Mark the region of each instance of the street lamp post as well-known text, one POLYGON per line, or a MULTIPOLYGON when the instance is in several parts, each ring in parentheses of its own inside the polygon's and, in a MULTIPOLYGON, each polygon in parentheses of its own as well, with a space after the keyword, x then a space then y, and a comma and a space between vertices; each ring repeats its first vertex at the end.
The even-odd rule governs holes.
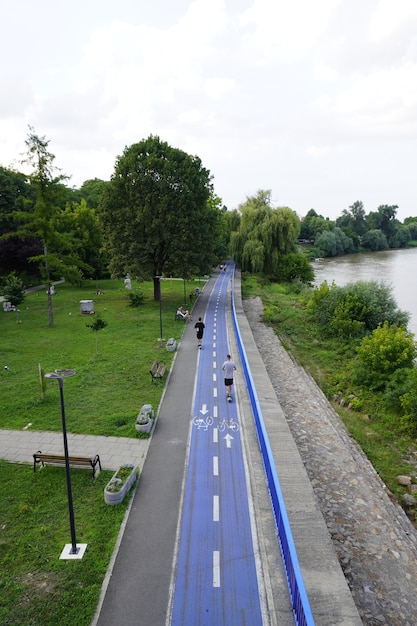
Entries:
POLYGON ((155 276, 158 280, 159 284, 159 308, 160 328, 160 339, 162 342, 163 337, 162 318, 162 301, 161 282, 161 276, 155 276))
POLYGON ((72 493, 70 468, 68 448, 64 400, 63 385, 63 379, 75 376, 75 371, 71 369, 59 369, 54 372, 45 373, 45 378, 54 379, 58 381, 60 393, 61 412, 63 435, 65 462, 68 500, 69 515, 71 536, 71 544, 65 547, 60 558, 82 558, 87 544, 77 545, 76 540, 72 493))

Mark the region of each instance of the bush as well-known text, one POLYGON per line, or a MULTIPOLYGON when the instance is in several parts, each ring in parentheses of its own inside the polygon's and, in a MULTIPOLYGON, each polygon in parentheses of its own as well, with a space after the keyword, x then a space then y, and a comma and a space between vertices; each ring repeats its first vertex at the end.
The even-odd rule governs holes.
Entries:
POLYGON ((397 412, 402 413, 401 397, 409 391, 412 385, 411 374, 415 371, 408 368, 400 368, 393 373, 386 387, 384 399, 386 407, 397 412))
POLYGON ((325 282, 315 289, 308 306, 309 310, 315 314, 317 321, 322 327, 324 332, 330 336, 347 338, 360 337, 376 328, 387 321, 391 325, 404 326, 408 323, 409 317, 408 313, 399 310, 393 297, 391 288, 382 283, 374 281, 360 281, 339 287, 334 283, 330 286, 325 282))
POLYGON ((137 308, 143 304, 145 299, 144 294, 142 293, 131 293, 133 292, 129 293, 129 301, 130 299, 129 306, 132 307, 137 308))
POLYGON ((410 371, 407 381, 407 389, 404 394, 400 396, 400 400, 404 415, 407 421, 409 421, 414 429, 417 429, 417 370, 415 369, 410 371))
POLYGON ((314 271, 307 257, 302 254, 290 253, 289 254, 281 256, 275 278, 281 282, 287 282, 289 283, 298 280, 304 283, 312 283, 314 276, 314 271))
POLYGON ((417 353, 413 335, 408 333, 404 326, 389 325, 386 321, 384 324, 373 331, 371 335, 364 337, 357 350, 357 359, 354 370, 354 382, 375 390, 384 388, 389 381, 392 374, 400 368, 413 368, 414 360, 417 353))

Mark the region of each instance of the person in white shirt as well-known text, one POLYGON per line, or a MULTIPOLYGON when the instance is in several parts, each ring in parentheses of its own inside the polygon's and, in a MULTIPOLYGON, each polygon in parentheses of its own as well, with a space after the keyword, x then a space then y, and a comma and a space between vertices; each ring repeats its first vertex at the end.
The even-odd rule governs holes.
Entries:
POLYGON ((231 401, 231 395, 233 382, 234 372, 237 369, 235 364, 232 360, 230 354, 227 354, 226 360, 223 364, 222 369, 225 372, 225 376, 224 380, 226 388, 226 396, 228 401, 231 401))

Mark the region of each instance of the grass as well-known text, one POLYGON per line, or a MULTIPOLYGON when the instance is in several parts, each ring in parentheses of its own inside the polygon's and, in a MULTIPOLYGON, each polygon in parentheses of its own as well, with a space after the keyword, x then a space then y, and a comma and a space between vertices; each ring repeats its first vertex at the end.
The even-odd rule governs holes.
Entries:
POLYGON ((71 543, 65 473, 63 469, 51 467, 35 472, 29 467, 0 461, 0 470, 2 478, 0 482, 1 520, 0 551, 1 570, 0 577, 0 622, 1 626, 21 624, 28 626, 84 625, 91 624, 99 598, 101 587, 114 547, 118 531, 129 502, 128 496, 119 506, 108 506, 104 503, 103 489, 113 473, 102 471, 93 482, 90 471, 72 470, 71 475, 77 543, 87 543, 87 550, 82 560, 60 560, 59 556, 65 544, 71 543))
MULTIPOLYGON (((46 294, 43 290, 29 294, 21 306, 19 314, 0 312, 0 428, 61 431, 61 419, 58 383, 39 377, 39 365, 44 373, 62 368, 73 368, 77 374, 64 382, 66 419, 68 432, 86 434, 138 437, 149 435, 135 431, 135 420, 142 404, 152 404, 156 412, 163 390, 163 384, 152 383, 149 369, 155 359, 162 359, 170 366, 174 355, 166 350, 160 335, 160 310, 164 338, 181 339, 185 323, 173 320, 177 306, 184 303, 184 281, 162 281, 162 305, 153 301, 153 284, 144 282, 139 286, 146 300, 139 308, 132 308, 122 281, 99 281, 103 295, 96 295, 92 283, 78 289, 65 284, 59 285, 53 298, 54 326, 48 327, 46 294), (95 299, 95 310, 109 324, 97 335, 85 325, 94 320, 93 316, 81 315, 79 300, 95 299)), ((63 468, 48 467, 34 473, 31 465, 17 465, 0 460, 0 625, 51 626, 89 626, 95 613, 103 581, 129 499, 116 507, 104 504, 103 490, 113 473, 102 471, 93 482, 90 471, 71 470, 77 543, 89 544, 82 560, 60 561, 59 556, 65 544, 71 543, 65 473, 63 468)), ((187 281, 187 295, 202 282, 187 281)))
MULTIPOLYGON (((136 436, 134 424, 136 415, 143 404, 148 403, 157 408, 161 397, 162 384, 152 384, 149 369, 155 359, 163 359, 170 367, 174 354, 165 350, 165 342, 171 336, 180 341, 184 327, 183 322, 173 320, 176 309, 184 300, 183 281, 162 281, 162 328, 165 341, 160 340, 160 304, 153 301, 153 284, 141 283, 140 290, 145 294, 145 304, 137 308, 128 307, 129 299, 122 283, 113 281, 101 281, 99 285, 104 294, 96 297, 91 285, 78 290, 66 284, 59 285, 53 298, 54 326, 48 327, 46 294, 42 291, 29 294, 21 307, 18 321, 14 312, 0 315, 0 428, 20 430, 30 424, 32 430, 60 431, 58 384, 53 381, 44 381, 44 398, 40 382, 39 367, 43 373, 69 367, 77 372, 75 376, 64 383, 68 432, 97 435, 136 436), (95 310, 109 324, 97 333, 86 327, 94 317, 80 314, 79 300, 95 299, 95 310)), ((198 281, 188 281, 187 293, 200 284, 198 281)))
POLYGON ((337 340, 323 337, 319 327, 308 313, 306 306, 310 293, 309 288, 263 282, 252 276, 245 276, 242 285, 243 297, 260 296, 264 304, 264 322, 272 327, 287 351, 310 373, 337 411, 352 436, 361 447, 391 492, 400 499, 406 490, 397 484, 397 476, 403 474, 409 475, 415 478, 417 473, 417 447, 414 432, 406 428, 399 418, 388 411, 384 404, 382 394, 367 391, 352 384, 351 373, 355 350, 354 344, 347 345, 337 340), (357 406, 355 410, 346 408, 351 394, 355 397, 357 406), (333 400, 335 394, 347 400, 344 407, 333 400))

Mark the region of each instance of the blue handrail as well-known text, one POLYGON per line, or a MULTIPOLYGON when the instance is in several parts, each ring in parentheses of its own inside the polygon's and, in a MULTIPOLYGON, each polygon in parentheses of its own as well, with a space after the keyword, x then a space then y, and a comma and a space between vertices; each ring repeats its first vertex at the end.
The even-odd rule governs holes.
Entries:
POLYGON ((300 567, 284 500, 263 418, 261 409, 242 339, 236 315, 234 295, 234 273, 232 273, 232 314, 238 347, 250 400, 266 474, 280 545, 283 560, 295 619, 298 626, 314 626, 314 622, 300 567))

